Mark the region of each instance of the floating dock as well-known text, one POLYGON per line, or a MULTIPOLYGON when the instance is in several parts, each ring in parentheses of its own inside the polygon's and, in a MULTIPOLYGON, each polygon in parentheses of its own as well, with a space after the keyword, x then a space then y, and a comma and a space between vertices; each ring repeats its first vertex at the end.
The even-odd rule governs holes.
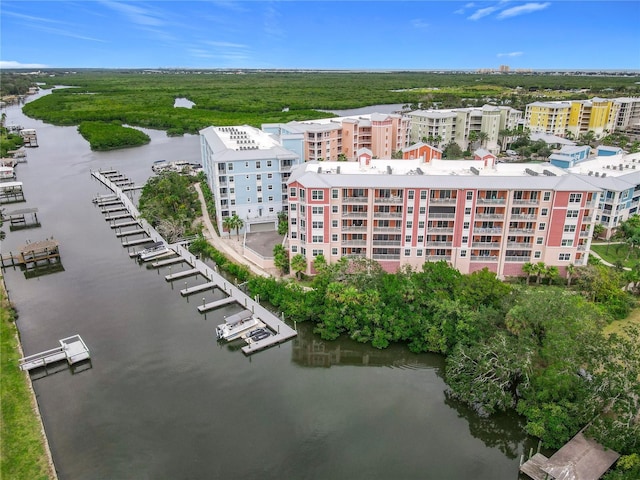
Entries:
MULTIPOLYGON (((297 336, 297 332, 276 315, 262 306, 259 302, 247 295, 212 268, 189 252, 185 246, 189 239, 167 245, 176 253, 177 257, 154 261, 150 266, 157 268, 178 263, 186 263, 192 268, 164 276, 167 281, 172 281, 196 275, 200 275, 205 279, 204 283, 180 290, 183 296, 216 288, 221 290, 228 297, 197 306, 199 312, 203 313, 219 307, 233 303, 238 303, 243 309, 237 315, 255 316, 273 333, 269 337, 258 341, 246 340, 248 344, 241 349, 245 355, 250 355, 289 340, 297 336)), ((127 187, 120 187, 108 177, 118 173, 114 170, 107 171, 92 171, 91 175, 114 193, 117 198, 126 208, 128 213, 117 218, 134 218, 136 223, 148 234, 149 238, 122 243, 127 247, 144 243, 165 241, 145 219, 141 218, 137 209, 125 192, 133 189, 142 188, 137 186, 127 187)), ((130 222, 123 222, 110 227, 116 228, 130 222)), ((106 219, 112 220, 117 219, 112 216, 106 219)), ((130 253, 133 258, 138 252, 130 253)))
POLYGON ((88 348, 80 335, 76 335, 59 340, 60 346, 49 350, 22 358, 19 362, 19 368, 24 371, 32 370, 33 369, 43 367, 50 364, 65 360, 70 365, 86 360, 90 359, 90 353, 88 348))

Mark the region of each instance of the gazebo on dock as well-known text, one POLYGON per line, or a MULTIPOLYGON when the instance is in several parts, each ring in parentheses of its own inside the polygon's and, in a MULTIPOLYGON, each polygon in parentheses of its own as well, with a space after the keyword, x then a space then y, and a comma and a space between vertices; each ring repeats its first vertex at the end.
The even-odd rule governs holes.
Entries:
POLYGON ((616 461, 620 455, 615 451, 606 449, 598 443, 579 433, 553 455, 549 458, 537 452, 526 462, 520 466, 520 471, 534 480, 598 480, 616 461))
POLYGON ((60 258, 59 245, 58 241, 51 239, 29 243, 21 247, 19 254, 19 263, 23 264, 28 269, 32 267, 35 267, 43 263, 47 264, 52 263, 59 262, 60 258))

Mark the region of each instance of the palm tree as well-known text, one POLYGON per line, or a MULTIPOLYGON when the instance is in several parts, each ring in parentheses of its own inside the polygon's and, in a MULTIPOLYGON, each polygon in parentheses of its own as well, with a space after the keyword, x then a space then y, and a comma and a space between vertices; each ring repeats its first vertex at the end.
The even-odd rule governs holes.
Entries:
POLYGON ((557 266, 551 266, 545 267, 544 276, 548 278, 549 282, 548 284, 551 285, 552 281, 559 276, 559 270, 557 266))
POLYGON ((536 284, 540 285, 542 277, 545 274, 546 270, 546 266, 544 262, 539 262, 534 265, 535 271, 536 276, 537 274, 536 284))
POLYGON ((230 238, 231 231, 234 227, 234 222, 233 217, 225 217, 222 222, 223 228, 229 232, 229 236, 230 238))
POLYGON ((567 287, 570 287, 573 276, 575 274, 576 268, 574 264, 571 264, 567 265, 566 270, 567 287))
POLYGON ((486 144, 487 139, 488 141, 489 136, 486 132, 480 131, 478 134, 478 140, 480 141, 481 147, 484 147, 486 144))
POLYGON ((471 130, 468 135, 468 139, 470 146, 469 150, 470 149, 473 148, 473 144, 478 140, 479 136, 478 137, 478 132, 474 130, 471 130))
POLYGON ((526 285, 529 285, 531 276, 535 273, 536 269, 536 267, 530 262, 526 262, 522 267, 522 271, 527 275, 526 280, 526 285))
POLYGON ((244 226, 244 221, 236 214, 235 214, 230 218, 232 218, 233 226, 232 226, 236 231, 237 236, 237 240, 239 240, 239 230, 243 228, 244 226))
POLYGON ((299 279, 299 274, 307 269, 307 262, 305 257, 301 254, 298 254, 292 257, 290 262, 291 264, 291 268, 296 274, 296 278, 299 279))

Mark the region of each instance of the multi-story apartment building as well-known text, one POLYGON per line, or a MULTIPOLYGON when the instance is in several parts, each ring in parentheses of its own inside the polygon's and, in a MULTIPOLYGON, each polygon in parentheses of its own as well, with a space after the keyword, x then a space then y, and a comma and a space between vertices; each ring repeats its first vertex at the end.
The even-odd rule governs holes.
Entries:
POLYGON ((590 100, 571 101, 571 107, 566 130, 572 134, 575 138, 590 131, 593 132, 596 138, 604 136, 615 129, 615 124, 620 107, 619 103, 612 99, 594 98, 590 100))
POLYGON ((210 126, 200 131, 202 161, 209 185, 214 195, 216 210, 216 220, 219 230, 223 230, 224 218, 238 214, 245 224, 243 230, 250 232, 277 229, 277 214, 286 209, 287 191, 286 182, 291 172, 292 167, 302 162, 301 156, 303 137, 299 134, 283 130, 278 130, 271 134, 249 126, 223 127, 210 126))
POLYGON ((536 102, 528 104, 525 111, 524 124, 531 132, 540 132, 564 137, 566 133, 571 107, 570 102, 536 102))
POLYGON ((486 105, 481 107, 440 110, 418 110, 407 114, 411 119, 411 142, 419 142, 425 140, 429 143, 441 148, 454 141, 464 150, 470 148, 470 132, 483 133, 487 136, 482 143, 483 148, 497 154, 501 148, 499 144, 500 132, 504 130, 515 130, 519 125, 522 118, 522 112, 506 106, 498 106, 486 105))
POLYGON ((622 97, 616 99, 619 105, 618 115, 615 121, 615 130, 621 131, 640 128, 640 98, 636 97, 622 97))
POLYGON ((584 161, 574 167, 568 169, 572 174, 580 176, 588 182, 602 190, 596 217, 596 221, 605 228, 602 237, 609 239, 615 232, 617 227, 631 216, 639 213, 640 197, 640 153, 608 155, 608 152, 591 160, 584 161))
POLYGON ((587 260, 595 215, 601 189, 581 177, 548 165, 494 164, 487 155, 477 160, 467 161, 376 160, 364 157, 358 162, 333 162, 309 163, 295 167, 289 180, 289 244, 291 256, 300 253, 306 257, 310 273, 314 257, 321 254, 331 263, 344 256, 363 257, 377 261, 389 272, 406 265, 417 268, 427 261, 445 260, 463 273, 469 273, 486 267, 501 277, 520 275, 525 262, 542 262, 564 269, 568 264, 585 265, 587 260))
POLYGON ((302 134, 304 138, 303 158, 307 161, 336 160, 343 156, 348 160, 354 160, 357 151, 363 148, 371 150, 374 156, 381 158, 389 158, 395 153, 400 151, 409 144, 410 118, 401 115, 373 113, 373 114, 295 122, 290 122, 286 124, 263 124, 263 129, 267 131, 277 127, 302 134))

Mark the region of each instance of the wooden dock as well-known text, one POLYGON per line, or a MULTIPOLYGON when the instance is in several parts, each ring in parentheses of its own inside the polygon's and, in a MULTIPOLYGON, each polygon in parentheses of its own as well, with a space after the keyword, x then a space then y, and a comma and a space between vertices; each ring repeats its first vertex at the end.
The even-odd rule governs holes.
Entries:
POLYGON ((10 252, 9 255, 4 255, 0 256, 0 263, 3 268, 10 266, 18 266, 24 268, 26 271, 33 270, 53 264, 60 264, 60 257, 59 244, 56 240, 50 239, 42 241, 30 242, 21 247, 17 255, 10 252))
MULTIPOLYGON (((204 283, 187 288, 180 291, 183 296, 216 288, 221 290, 228 297, 198 306, 198 311, 203 313, 222 306, 237 303, 244 309, 238 314, 244 315, 255 316, 272 332, 271 336, 259 341, 251 341, 247 338, 248 345, 242 348, 244 354, 249 355, 290 340, 296 336, 297 332, 276 315, 262 306, 259 302, 247 295, 217 272, 217 269, 212 268, 189 252, 185 246, 186 242, 177 242, 169 246, 178 256, 164 260, 156 260, 150 266, 157 268, 168 266, 178 263, 187 263, 191 268, 187 270, 166 275, 165 280, 169 282, 197 275, 201 276, 205 279, 204 283)), ((148 239, 123 242, 123 246, 129 246, 153 242, 165 242, 158 233, 145 219, 141 218, 137 209, 130 198, 126 196, 126 191, 143 187, 120 187, 106 176, 107 172, 92 171, 91 175, 112 191, 126 208, 128 213, 119 218, 134 218, 136 223, 147 233, 148 239)), ((107 174, 112 175, 117 171, 110 170, 107 174)), ((125 222, 116 225, 125 226, 125 222)))
POLYGON ((136 246, 138 245, 142 245, 155 242, 156 241, 149 237, 145 238, 132 240, 122 242, 122 245, 126 247, 136 246))
POLYGON ((106 222, 107 221, 111 221, 123 219, 128 218, 133 218, 133 216, 131 213, 127 213, 125 214, 118 214, 105 217, 106 222))
POLYGON ((25 196, 24 198, 23 184, 22 182, 13 181, 7 182, 0 183, 0 204, 17 203, 26 201, 25 196))
POLYGON ((144 234, 147 232, 143 229, 134 229, 136 230, 131 230, 118 232, 116 233, 116 237, 118 238, 137 235, 144 234))
POLYGON ((10 231, 12 231, 30 228, 36 228, 41 226, 37 216, 38 210, 37 208, 29 208, 25 209, 20 209, 5 213, 0 213, 0 215, 4 220, 9 222, 10 226, 10 231))
POLYGON ((122 227, 136 226, 134 225, 140 226, 140 223, 136 220, 133 220, 129 221, 111 224, 111 228, 113 229, 124 228, 122 227))

